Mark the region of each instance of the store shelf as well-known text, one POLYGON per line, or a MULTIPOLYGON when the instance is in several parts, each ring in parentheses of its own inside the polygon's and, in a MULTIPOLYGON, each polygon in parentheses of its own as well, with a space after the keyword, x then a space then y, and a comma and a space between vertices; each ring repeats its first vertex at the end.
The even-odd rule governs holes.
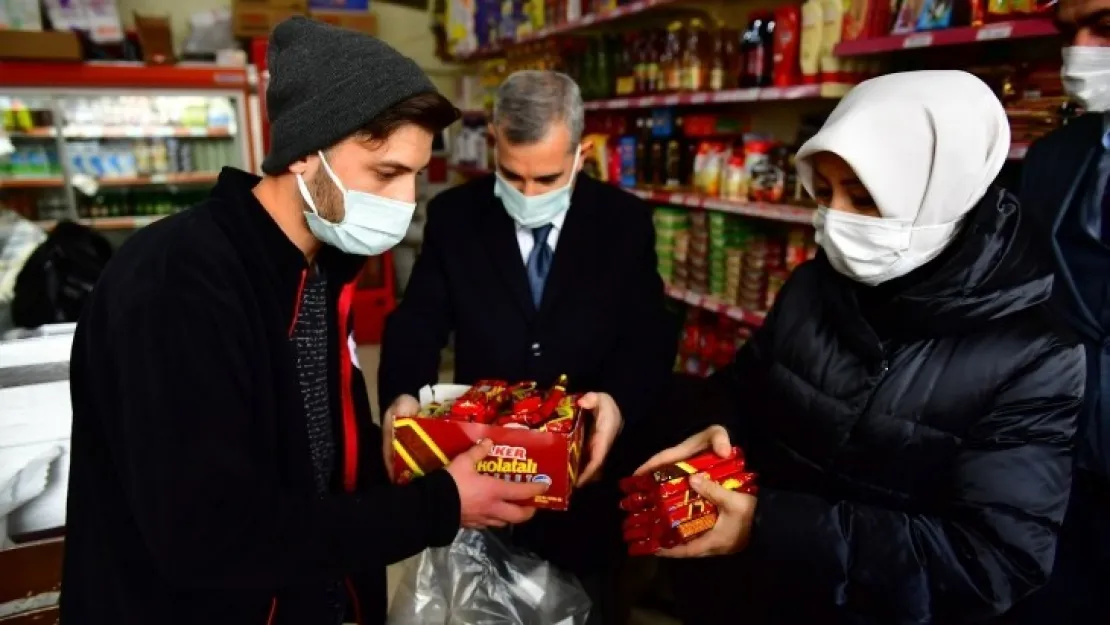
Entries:
POLYGON ((683 302, 689 305, 727 316, 735 320, 757 327, 763 323, 766 313, 762 311, 755 311, 722 302, 712 296, 699 294, 689 290, 677 288, 666 284, 666 293, 669 297, 683 302))
POLYGON ((543 28, 515 40, 486 48, 481 48, 473 52, 456 56, 455 60, 463 62, 491 58, 501 55, 507 47, 544 39, 555 35, 571 33, 641 13, 656 7, 675 4, 684 0, 639 0, 608 10, 586 15, 581 18, 553 26, 543 28))
POLYGON ((791 223, 811 225, 814 213, 813 209, 790 205, 759 202, 746 202, 709 197, 689 193, 658 191, 639 189, 625 189, 646 201, 705 209, 738 215, 791 223))
POLYGON ((153 174, 145 176, 127 177, 108 177, 100 178, 96 181, 102 186, 109 187, 156 185, 169 184, 214 184, 218 177, 218 173, 201 172, 196 173, 153 174))
POLYGON ((24 189, 47 188, 55 188, 64 186, 64 178, 58 176, 56 177, 25 177, 0 179, 0 189, 24 189))
POLYGON ((26 139, 41 139, 54 138, 56 134, 55 128, 34 128, 27 130, 15 131, 11 131, 7 133, 10 138, 17 139, 23 138, 26 139))
POLYGON ((585 103, 585 109, 592 110, 637 109, 667 106, 690 106, 759 101, 773 101, 826 98, 836 99, 843 97, 853 85, 837 83, 827 84, 803 85, 784 87, 734 89, 710 92, 650 95, 590 101, 585 103))
POLYGON ((169 137, 224 138, 234 136, 230 128, 183 127, 161 126, 130 126, 126 127, 118 126, 86 125, 66 127, 63 131, 64 136, 68 138, 95 139, 145 138, 154 137, 169 137))
POLYGON ((989 24, 979 27, 964 27, 918 32, 844 42, 837 45, 834 53, 839 56, 854 56, 876 54, 900 50, 969 44, 993 41, 1055 36, 1059 33, 1050 19, 1033 18, 1024 20, 1019 20, 989 24))
MULTIPOLYGON (((83 218, 77 221, 82 224, 100 230, 129 230, 142 228, 163 218, 168 215, 152 215, 150 216, 129 216, 115 217, 83 218)), ((59 220, 42 220, 35 223, 45 230, 52 230, 57 224, 59 220)))
POLYGON ((52 63, 27 62, 0 62, 0 85, 11 87, 41 87, 56 90, 64 88, 87 88, 94 85, 98 88, 240 89, 245 90, 257 81, 257 74, 253 67, 223 67, 212 65, 146 65, 142 63, 120 62, 52 63))

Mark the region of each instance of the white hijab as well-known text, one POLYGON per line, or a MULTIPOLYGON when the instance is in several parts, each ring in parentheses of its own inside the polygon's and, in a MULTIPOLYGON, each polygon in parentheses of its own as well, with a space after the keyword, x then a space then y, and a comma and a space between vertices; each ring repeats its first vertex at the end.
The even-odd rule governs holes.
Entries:
POLYGON ((909 231, 908 249, 903 251, 901 275, 931 260, 956 236, 962 218, 981 200, 1007 160, 1010 144, 1010 129, 1004 109, 992 90, 976 76, 959 70, 899 72, 860 83, 843 98, 818 133, 800 148, 796 161, 799 178, 812 197, 814 173, 811 157, 820 152, 833 152, 849 164, 871 195, 883 219, 903 222, 909 231))

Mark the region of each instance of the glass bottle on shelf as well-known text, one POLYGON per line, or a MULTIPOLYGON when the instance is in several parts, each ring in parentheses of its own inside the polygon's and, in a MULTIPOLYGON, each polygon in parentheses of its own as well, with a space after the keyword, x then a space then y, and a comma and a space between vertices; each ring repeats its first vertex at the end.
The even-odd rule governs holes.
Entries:
POLYGON ((659 30, 652 30, 647 33, 644 48, 644 53, 646 60, 646 77, 645 92, 650 93, 657 93, 663 91, 662 74, 660 61, 661 49, 663 38, 659 30))
POLYGON ((706 75, 709 65, 705 56, 705 39, 703 31, 704 25, 700 19, 694 18, 686 29, 685 43, 683 49, 681 67, 681 89, 685 91, 697 92, 706 89, 706 75))
POLYGON ((674 22, 667 28, 661 60, 661 66, 663 77, 663 91, 670 92, 676 92, 680 90, 682 85, 681 77, 682 59, 682 40, 681 36, 682 26, 680 22, 674 22))

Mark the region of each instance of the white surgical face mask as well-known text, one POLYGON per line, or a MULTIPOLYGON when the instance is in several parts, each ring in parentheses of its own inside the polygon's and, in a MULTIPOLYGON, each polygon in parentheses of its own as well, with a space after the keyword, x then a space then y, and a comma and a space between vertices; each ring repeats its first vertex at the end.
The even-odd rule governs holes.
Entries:
POLYGON ((313 235, 322 242, 333 246, 346 253, 364 256, 372 256, 381 254, 398 244, 406 233, 417 204, 390 199, 365 192, 347 189, 332 170, 324 155, 321 151, 319 155, 325 172, 343 194, 344 214, 343 220, 337 223, 326 220, 320 214, 302 176, 297 173, 296 180, 302 196, 313 212, 305 212, 306 221, 313 235))
POLYGON ((815 214, 816 241, 824 250, 832 266, 837 272, 861 283, 873 286, 904 275, 926 264, 947 247, 958 231, 959 222, 934 226, 915 227, 911 221, 860 215, 835 210, 822 206, 815 214))
POLYGON ((576 178, 579 160, 579 151, 577 147, 569 181, 562 187, 537 196, 526 196, 503 178, 499 172, 496 175, 494 195, 501 200, 508 214, 520 225, 527 228, 536 228, 551 223, 555 217, 567 210, 570 205, 573 185, 576 178))
POLYGON ((1063 64, 1061 72, 1062 81, 1068 95, 1081 104, 1088 112, 1101 112, 1110 111, 1110 47, 1086 46, 1070 46, 1062 49, 1063 64))

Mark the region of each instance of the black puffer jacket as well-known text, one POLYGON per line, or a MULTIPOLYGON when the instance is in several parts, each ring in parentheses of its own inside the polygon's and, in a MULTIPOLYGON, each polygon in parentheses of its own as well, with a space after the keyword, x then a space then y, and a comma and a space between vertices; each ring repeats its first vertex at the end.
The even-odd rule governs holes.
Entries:
POLYGON ((763 480, 751 542, 747 550, 712 566, 728 566, 731 586, 744 592, 743 622, 805 625, 837 623, 926 624, 991 623, 1048 578, 1053 560, 1056 534, 1065 512, 1071 475, 1071 441, 1084 388, 1084 354, 1057 330, 1042 306, 1053 286, 1049 268, 1035 252, 1030 229, 1013 196, 992 189, 969 216, 959 237, 941 257, 906 277, 872 292, 835 273, 823 257, 800 267, 786 285, 764 327, 716 380, 731 391, 735 418, 727 423, 763 480))

